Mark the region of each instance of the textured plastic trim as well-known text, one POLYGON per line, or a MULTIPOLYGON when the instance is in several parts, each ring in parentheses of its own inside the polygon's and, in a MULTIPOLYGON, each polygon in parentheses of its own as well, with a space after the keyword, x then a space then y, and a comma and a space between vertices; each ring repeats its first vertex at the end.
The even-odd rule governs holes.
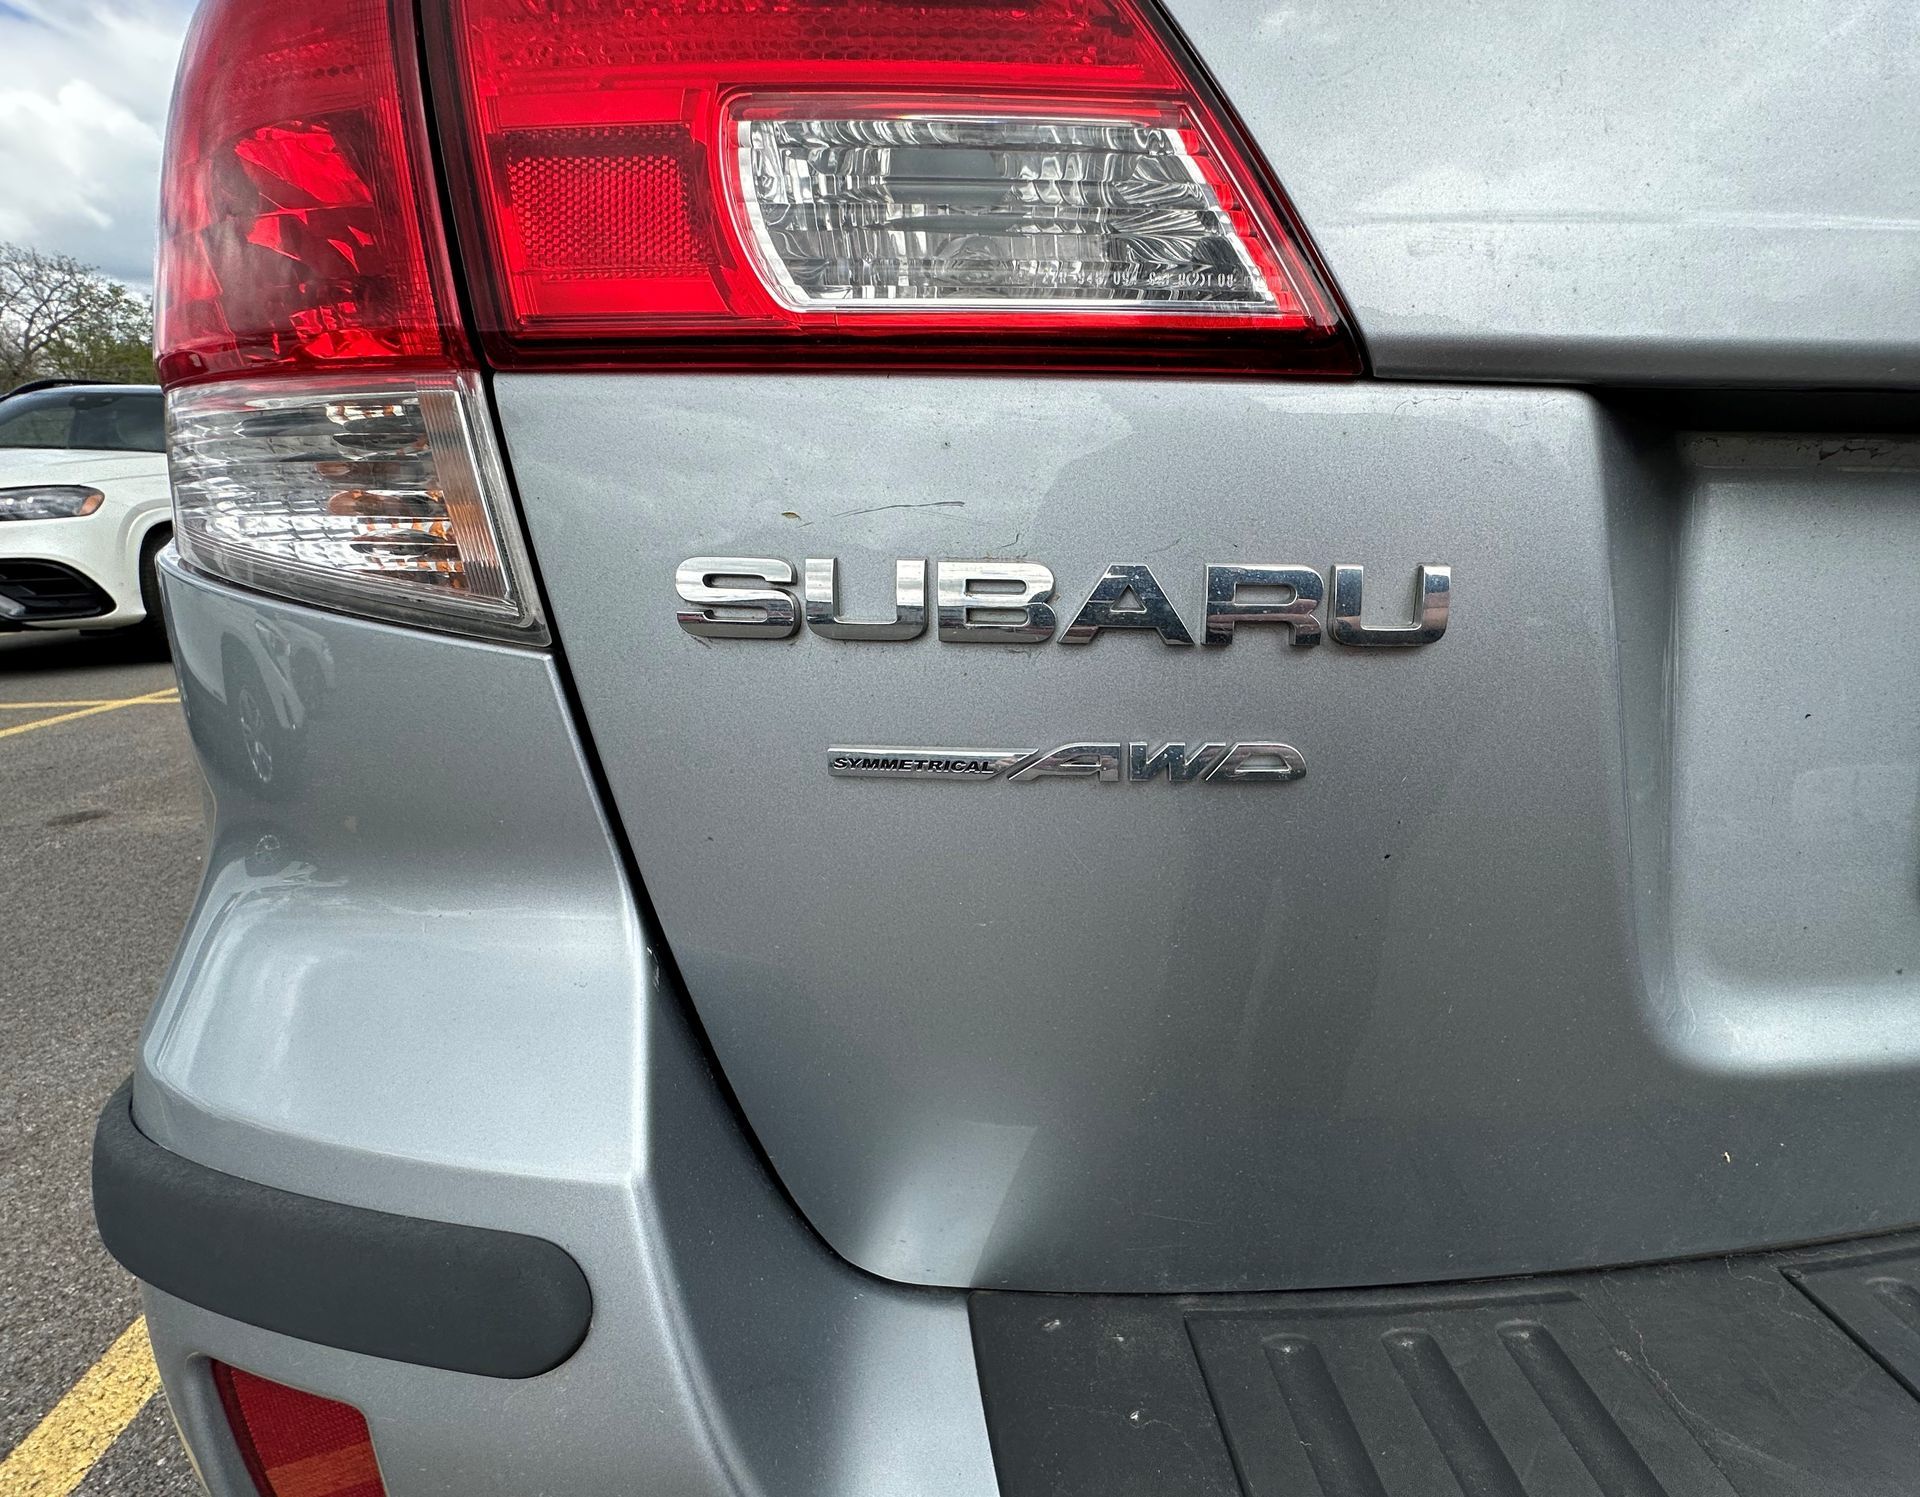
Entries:
POLYGON ((269 1187, 199 1165, 152 1142, 132 1118, 130 1081, 110 1097, 96 1129, 92 1171, 93 1204, 101 1237, 111 1255, 140 1280, 201 1308, 298 1339, 401 1362, 501 1378, 528 1378, 550 1371, 568 1359, 587 1336, 593 1301, 585 1275, 570 1254, 547 1240, 504 1231, 414 1218, 322 1200, 269 1187))
POLYGON ((1910 1308, 1920 1301, 1920 1239, 1909 1233, 1824 1247, 1501 1281, 1251 1295, 1051 1295, 975 1292, 969 1303, 988 1423, 1003 1497, 1108 1497, 1121 1492, 1207 1497, 1318 1493, 1352 1497, 1554 1497, 1603 1492, 1619 1497, 1874 1497, 1911 1491, 1920 1462, 1919 1338, 1910 1308), (1788 1286, 1796 1285, 1832 1319, 1816 1315, 1788 1286))

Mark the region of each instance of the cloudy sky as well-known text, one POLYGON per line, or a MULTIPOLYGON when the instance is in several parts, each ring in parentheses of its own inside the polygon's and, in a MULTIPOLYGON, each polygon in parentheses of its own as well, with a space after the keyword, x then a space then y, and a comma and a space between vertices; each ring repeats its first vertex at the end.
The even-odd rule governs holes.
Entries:
POLYGON ((142 288, 150 286, 161 142, 175 61, 194 0, 0 0, 0 239, 76 256, 142 288))

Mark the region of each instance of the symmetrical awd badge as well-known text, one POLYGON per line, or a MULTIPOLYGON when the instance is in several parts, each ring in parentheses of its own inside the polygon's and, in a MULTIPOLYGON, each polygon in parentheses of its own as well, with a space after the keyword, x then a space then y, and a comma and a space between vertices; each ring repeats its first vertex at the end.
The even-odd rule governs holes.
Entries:
MULTIPOLYGON (((686 559, 676 570, 680 625, 694 635, 717 638, 787 638, 797 631, 802 615, 809 630, 825 638, 874 641, 912 640, 927 630, 927 562, 921 558, 896 561, 894 619, 867 621, 846 620, 839 612, 836 559, 807 558, 800 607, 790 589, 797 579, 791 563, 775 558, 703 556, 686 559)), ((1369 625, 1362 620, 1363 567, 1336 564, 1325 581, 1314 568, 1291 564, 1205 566, 1203 644, 1230 645, 1239 626, 1286 625, 1293 646, 1316 646, 1322 637, 1321 607, 1332 599, 1325 634, 1337 644, 1358 648, 1430 645, 1446 632, 1450 607, 1450 567, 1424 564, 1417 569, 1415 616, 1409 624, 1369 625), (1256 589, 1279 596, 1241 598, 1240 593, 1256 589)), ((941 559, 936 565, 937 635, 945 643, 1040 644, 1054 637, 1058 626, 1053 572, 1037 562, 941 559)), ((1193 646, 1193 634, 1148 566, 1119 562, 1108 567, 1059 637, 1060 644, 1087 645, 1103 630, 1149 630, 1170 646, 1193 646)))
MULTIPOLYGON (((1305 758, 1294 746, 1278 742, 1127 744, 1076 742, 1048 750, 837 745, 827 750, 831 776, 958 782, 1066 777, 1118 782, 1290 783, 1305 776, 1305 758)), ((799 608, 792 592, 796 573, 788 562, 774 558, 699 556, 676 568, 677 620, 689 633, 706 638, 788 638, 804 623, 811 632, 829 639, 888 641, 910 640, 926 632, 928 563, 920 558, 896 561, 894 618, 855 621, 841 616, 835 558, 806 558, 799 608)), ((1285 625, 1293 647, 1315 646, 1322 638, 1321 607, 1332 598, 1325 634, 1337 644, 1358 648, 1430 645, 1446 632, 1450 610, 1451 568, 1424 564, 1416 570, 1414 617, 1405 624, 1366 624, 1363 615, 1363 568, 1336 564, 1325 581, 1314 568, 1290 564, 1205 566, 1203 642, 1208 646, 1227 646, 1242 625, 1285 625)), ((936 564, 937 638, 952 643, 1041 644, 1057 634, 1054 574, 1037 562, 943 559, 936 564)), ((1142 564, 1116 563, 1108 567, 1058 638, 1062 644, 1086 645, 1104 630, 1150 630, 1169 646, 1193 647, 1195 637, 1150 569, 1142 564)))
POLYGON ((842 777, 977 781, 1004 778, 1014 783, 1049 777, 1091 778, 1103 781, 1146 782, 1164 775, 1170 782, 1287 783, 1305 776, 1305 758, 1291 745, 1273 742, 1214 743, 1193 746, 1173 742, 1156 748, 1147 743, 1072 743, 1047 751, 856 746, 836 746, 828 750, 828 773, 842 777))

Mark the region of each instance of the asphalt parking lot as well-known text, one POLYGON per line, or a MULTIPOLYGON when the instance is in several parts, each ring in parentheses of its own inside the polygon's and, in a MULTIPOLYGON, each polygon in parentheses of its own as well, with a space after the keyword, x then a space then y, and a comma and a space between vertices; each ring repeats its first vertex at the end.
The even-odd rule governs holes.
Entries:
POLYGON ((94 1235, 88 1193, 88 1158, 94 1116, 131 1068, 138 1032, 192 899, 202 862, 203 802, 169 663, 154 648, 60 633, 0 637, 0 1497, 62 1497, 68 1493, 185 1497, 200 1492, 155 1385, 132 1281, 107 1256, 94 1235))

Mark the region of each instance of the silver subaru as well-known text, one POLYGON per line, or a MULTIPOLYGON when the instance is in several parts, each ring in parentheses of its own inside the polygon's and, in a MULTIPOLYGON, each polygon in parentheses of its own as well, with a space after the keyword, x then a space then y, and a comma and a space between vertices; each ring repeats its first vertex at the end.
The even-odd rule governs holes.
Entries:
POLYGON ((205 881, 124 1088, 100 1119, 93 1186, 102 1237, 144 1284, 154 1349, 186 1443, 215 1497, 1859 1497, 1920 1491, 1920 1022, 1920 30, 1897 0, 1481 0, 334 0, 203 0, 181 68, 168 147, 157 301, 175 521, 162 575, 183 700, 214 808, 205 881))

